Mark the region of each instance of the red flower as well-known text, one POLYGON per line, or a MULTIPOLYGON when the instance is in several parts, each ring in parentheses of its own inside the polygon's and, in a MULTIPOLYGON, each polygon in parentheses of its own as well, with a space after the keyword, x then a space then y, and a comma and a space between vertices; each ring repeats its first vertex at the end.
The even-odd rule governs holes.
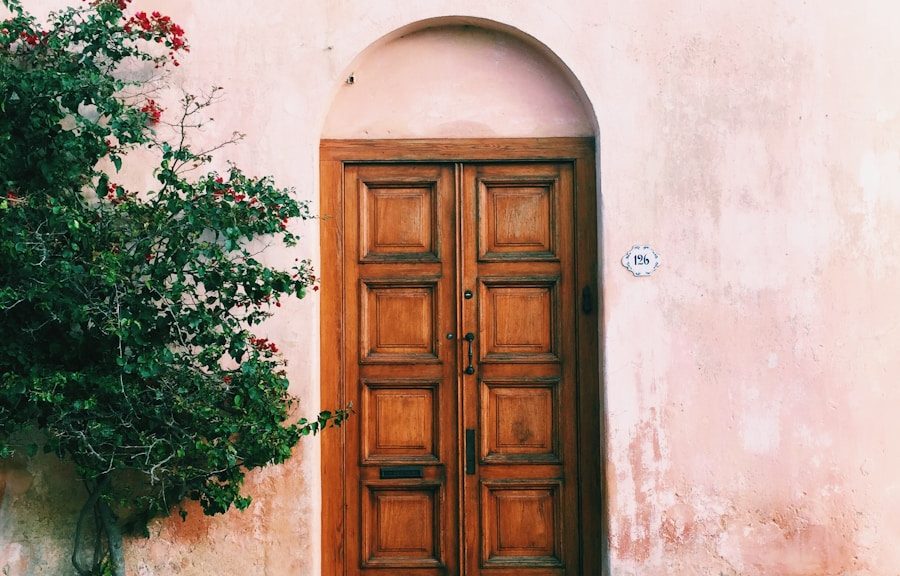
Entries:
POLYGON ((147 103, 139 110, 144 113, 148 116, 148 118, 150 123, 153 124, 159 122, 163 109, 152 99, 148 99, 147 103))
POLYGON ((262 338, 250 337, 250 343, 260 351, 268 351, 272 353, 278 353, 278 349, 276 345, 270 342, 266 338, 262 338))
POLYGON ((26 43, 31 46, 35 46, 39 43, 40 39, 39 35, 31 34, 25 30, 20 33, 20 38, 26 43))
POLYGON ((232 381, 232 376, 228 375, 225 375, 222 379, 225 384, 230 384, 232 381))
POLYGON ((107 186, 107 195, 104 197, 114 205, 118 205, 124 201, 125 201, 127 193, 118 185, 114 183, 109 183, 107 186))
MULTIPOLYGON (((184 37, 184 30, 178 25, 173 23, 170 17, 155 11, 148 16, 146 12, 141 11, 136 13, 125 22, 124 29, 126 33, 130 33, 134 27, 140 27, 144 32, 141 36, 146 40, 154 40, 159 43, 163 42, 174 51, 182 50, 186 52, 190 50, 184 37)), ((176 67, 180 64, 174 59, 174 55, 170 52, 169 56, 176 67)))

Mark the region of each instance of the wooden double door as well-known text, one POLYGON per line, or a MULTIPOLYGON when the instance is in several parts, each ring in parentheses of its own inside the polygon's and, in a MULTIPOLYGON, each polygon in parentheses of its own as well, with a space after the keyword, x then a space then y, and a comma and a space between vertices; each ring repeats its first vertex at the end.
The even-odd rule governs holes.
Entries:
MULTIPOLYGON (((494 161, 342 162, 340 167, 341 325, 341 401, 353 404, 357 413, 343 428, 339 534, 327 529, 323 537, 339 549, 343 575, 582 575, 585 508, 584 485, 599 482, 599 477, 587 479, 579 454, 579 361, 596 364, 596 359, 579 358, 578 317, 594 315, 591 285, 578 286, 577 187, 574 161, 568 160, 494 161)), ((599 443, 599 436, 582 440, 599 443)))

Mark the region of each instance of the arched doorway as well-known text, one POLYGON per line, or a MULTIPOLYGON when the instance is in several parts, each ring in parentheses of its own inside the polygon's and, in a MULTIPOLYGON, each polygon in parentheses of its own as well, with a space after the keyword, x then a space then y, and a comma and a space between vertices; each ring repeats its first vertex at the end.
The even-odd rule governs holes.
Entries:
POLYGON ((590 117, 562 69, 537 48, 505 31, 444 22, 384 41, 358 59, 327 120, 321 149, 323 278, 322 353, 323 402, 334 405, 354 404, 358 413, 340 433, 323 436, 323 574, 381 574, 550 575, 599 573, 601 540, 599 351, 595 158, 590 117))

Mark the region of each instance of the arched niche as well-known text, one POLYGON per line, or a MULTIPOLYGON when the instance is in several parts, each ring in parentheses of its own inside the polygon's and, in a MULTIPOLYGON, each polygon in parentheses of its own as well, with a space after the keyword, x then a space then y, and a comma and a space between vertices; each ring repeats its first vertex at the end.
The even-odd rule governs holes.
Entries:
MULTIPOLYGON (((391 386, 406 393, 414 360, 392 364, 403 369, 384 378, 380 359, 366 357, 377 335, 392 332, 390 326, 426 326, 425 331, 459 343, 467 325, 466 341, 492 342, 485 326, 500 316, 477 313, 456 303, 472 298, 444 267, 481 286, 478 298, 488 302, 488 278, 503 289, 560 292, 569 304, 557 304, 556 296, 540 299, 547 307, 530 318, 569 318, 555 367, 566 366, 567 376, 557 375, 559 401, 540 422, 552 422, 555 409, 572 417, 551 432, 566 430, 550 443, 569 455, 551 482, 568 485, 566 504, 540 527, 524 521, 510 539, 529 543, 537 533, 566 535, 567 544, 541 554, 524 553, 505 567, 554 567, 589 576, 598 576, 607 547, 603 530, 601 485, 602 401, 599 362, 600 303, 596 207, 595 116, 578 80, 552 51, 521 31, 486 20, 445 18, 412 24, 373 43, 347 68, 324 123, 320 153, 322 224, 322 404, 360 406, 360 417, 343 436, 322 435, 323 535, 323 575, 364 574, 369 567, 394 574, 421 573, 424 565, 459 574, 463 562, 473 574, 485 531, 491 507, 468 509, 462 522, 451 522, 458 507, 478 502, 477 483, 462 481, 463 429, 468 446, 475 446, 476 428, 467 428, 465 417, 478 411, 478 396, 464 393, 452 404, 474 366, 463 369, 451 353, 437 363, 441 392, 425 392, 415 422, 426 422, 420 446, 432 446, 418 477, 428 484, 404 484, 404 490, 432 494, 440 484, 441 500, 423 495, 424 515, 407 508, 398 514, 426 518, 430 528, 405 532, 398 547, 425 551, 424 564, 409 564, 375 550, 373 542, 396 541, 388 523, 372 523, 377 490, 370 475, 377 463, 396 462, 389 456, 366 457, 368 447, 379 445, 371 432, 386 429, 373 407, 376 394, 390 395, 391 386), (476 245, 490 244, 487 222, 535 222, 534 232, 514 232, 515 237, 541 238, 546 228, 548 245, 565 247, 548 259, 509 256, 489 274, 511 274, 477 278, 476 245), (376 290, 449 296, 409 296, 410 306, 377 318, 376 290), (513 189, 507 208, 498 208, 495 192, 475 193, 485 181, 513 189), (519 212, 518 198, 546 198, 519 212), (500 170, 478 181, 480 170, 500 170), (566 276, 565 287, 546 288, 566 276), (381 253, 367 251, 376 244, 387 248, 381 253), (438 467, 443 479, 433 483, 438 467)), ((548 468, 531 468, 524 476, 533 482, 548 468)), ((402 473, 385 465, 384 473, 402 473)), ((432 349, 451 350, 454 343, 432 349)), ((534 332, 551 334, 556 327, 534 332)))
POLYGON ((377 41, 358 56, 348 68, 336 93, 322 132, 323 139, 466 138, 592 136, 595 132, 594 114, 580 84, 568 68, 545 46, 517 30, 491 21, 468 18, 440 18, 409 25, 377 41))

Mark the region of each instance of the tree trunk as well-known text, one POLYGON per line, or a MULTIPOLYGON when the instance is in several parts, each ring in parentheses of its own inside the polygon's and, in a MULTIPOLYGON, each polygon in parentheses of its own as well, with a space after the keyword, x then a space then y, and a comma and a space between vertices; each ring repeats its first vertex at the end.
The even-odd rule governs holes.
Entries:
MULTIPOLYGON (((86 487, 88 491, 89 495, 80 512, 76 525, 71 561, 76 571, 79 576, 86 576, 92 573, 96 567, 98 559, 97 551, 95 549, 93 563, 89 569, 82 566, 79 560, 79 552, 81 548, 85 523, 88 518, 94 519, 96 524, 96 509, 97 503, 102 491, 100 487, 96 487, 92 488, 90 484, 86 482, 86 487)), ((95 525, 95 531, 99 533, 101 526, 95 525)))
POLYGON ((103 530, 107 536, 110 572, 115 576, 126 576, 126 571, 122 533, 115 515, 106 502, 101 498, 97 504, 100 515, 103 530))

